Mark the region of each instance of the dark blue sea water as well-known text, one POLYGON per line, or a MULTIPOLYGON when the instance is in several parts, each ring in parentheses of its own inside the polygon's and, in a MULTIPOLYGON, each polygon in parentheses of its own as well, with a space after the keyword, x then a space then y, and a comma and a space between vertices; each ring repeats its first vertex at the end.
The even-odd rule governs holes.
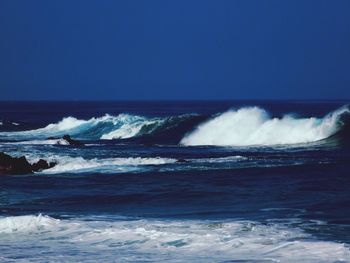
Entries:
POLYGON ((55 167, 38 173, 19 175, 0 175, 0 262, 248 262, 350 262, 350 150, 349 109, 346 101, 260 101, 170 102, 0 102, 0 151, 15 156, 25 156, 31 163, 41 158, 59 163, 55 167), (83 142, 85 146, 69 146, 60 138, 66 134, 83 142))

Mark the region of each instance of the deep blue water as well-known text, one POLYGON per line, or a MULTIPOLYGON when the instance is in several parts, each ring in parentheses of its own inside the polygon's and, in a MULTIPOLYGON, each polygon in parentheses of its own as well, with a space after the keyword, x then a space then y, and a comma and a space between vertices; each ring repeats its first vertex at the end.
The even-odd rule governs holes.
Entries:
POLYGON ((0 261, 81 261, 150 262, 167 260, 173 262, 205 261, 210 262, 344 262, 350 262, 350 155, 349 110, 346 101, 252 101, 190 102, 0 102, 0 150, 14 156, 26 156, 31 163, 41 158, 58 162, 56 167, 39 173, 22 175, 0 175, 0 261), (85 146, 58 145, 61 140, 48 140, 49 137, 62 137, 65 133, 83 142, 85 146))

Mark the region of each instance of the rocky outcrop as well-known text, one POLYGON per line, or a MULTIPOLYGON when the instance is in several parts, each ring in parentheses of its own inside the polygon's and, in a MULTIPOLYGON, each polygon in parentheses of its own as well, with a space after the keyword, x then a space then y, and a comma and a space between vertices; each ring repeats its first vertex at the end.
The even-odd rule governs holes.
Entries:
POLYGON ((49 169, 55 166, 58 163, 52 162, 48 163, 48 162, 42 159, 41 159, 37 162, 32 164, 31 167, 33 172, 36 172, 41 171, 47 169, 49 169))
POLYGON ((0 173, 20 174, 32 173, 31 165, 26 159, 24 156, 18 158, 14 157, 12 157, 4 153, 0 152, 0 173))
POLYGON ((80 142, 80 141, 72 139, 69 135, 64 135, 63 137, 63 141, 64 139, 67 143, 68 142, 69 145, 77 146, 81 146, 84 144, 80 142))
POLYGON ((0 152, 0 174, 27 174, 42 170, 51 168, 57 164, 53 162, 47 164, 47 161, 40 159, 37 163, 31 164, 28 162, 25 156, 19 157, 13 157, 2 152, 0 152))
POLYGON ((49 137, 46 139, 51 140, 57 140, 57 144, 60 145, 67 145, 77 146, 81 146, 85 145, 81 142, 77 140, 72 139, 70 136, 71 135, 65 135, 61 138, 53 137, 49 137))

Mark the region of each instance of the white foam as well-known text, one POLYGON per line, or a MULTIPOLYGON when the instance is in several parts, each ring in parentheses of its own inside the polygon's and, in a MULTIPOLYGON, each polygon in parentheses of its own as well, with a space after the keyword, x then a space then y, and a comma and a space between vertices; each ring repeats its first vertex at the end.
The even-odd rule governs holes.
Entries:
MULTIPOLYGON (((208 158, 186 159, 187 162, 178 162, 178 159, 173 158, 155 157, 151 158, 143 157, 111 158, 97 159, 99 158, 89 159, 85 159, 80 157, 59 156, 56 155, 52 156, 45 156, 49 161, 53 161, 58 163, 55 167, 41 172, 47 174, 71 172, 75 173, 81 172, 92 171, 106 172, 106 173, 134 171, 139 171, 147 166, 154 165, 176 164, 177 165, 163 169, 177 171, 175 170, 200 169, 204 168, 207 169, 213 168, 206 165, 207 164, 226 164, 228 165, 243 161, 248 160, 248 157, 240 156, 239 155, 214 158, 208 158)), ((37 163, 38 158, 29 154, 27 159, 37 163)))
MULTIPOLYGON (((62 155, 44 155, 39 152, 34 152, 30 153, 26 153, 27 160, 31 163, 35 163, 40 159, 44 159, 50 162, 55 162, 58 164, 52 168, 40 172, 40 174, 78 173, 91 172, 107 173, 144 172, 150 171, 155 169, 162 172, 167 171, 209 170, 224 169, 234 169, 254 167, 267 167, 300 165, 311 160, 297 159, 289 159, 276 161, 275 159, 265 158, 258 158, 247 156, 236 155, 223 157, 209 158, 194 158, 180 159, 165 157, 128 157, 106 158, 97 158, 89 159, 81 157, 74 157, 62 155)), ((14 156, 19 156, 17 153, 9 153, 14 156)))
POLYGON ((297 118, 287 115, 282 118, 271 118, 265 110, 257 107, 250 107, 237 110, 230 110, 198 126, 194 131, 187 135, 182 139, 181 144, 190 146, 201 145, 236 146, 265 145, 272 145, 293 144, 313 142, 324 139, 332 135, 339 130, 342 125, 339 120, 340 116, 345 113, 349 113, 349 109, 346 107, 341 108, 320 119, 312 117, 310 118, 297 118))
POLYGON ((108 114, 97 118, 94 117, 88 120, 83 120, 72 117, 64 117, 61 121, 47 125, 46 127, 33 130, 12 132, 1 132, 0 136, 7 138, 22 139, 24 138, 29 139, 45 139, 48 137, 60 137, 65 134, 78 137, 78 138, 107 139, 121 139, 133 137, 139 133, 142 128, 150 124, 163 123, 164 119, 157 118, 149 119, 140 116, 125 114, 121 114, 114 116, 108 114))
POLYGON ((54 260, 69 261, 113 261, 117 257, 120 262, 133 262, 140 260, 176 262, 209 262, 228 261, 233 259, 251 262, 261 260, 265 260, 273 262, 320 262, 350 261, 350 248, 342 243, 319 240, 297 228, 286 225, 273 223, 265 224, 249 221, 233 221, 165 220, 133 220, 99 221, 67 220, 57 220, 49 217, 39 216, 20 216, 0 219, 0 246, 2 250, 1 256, 6 261, 19 253, 29 261, 50 261, 54 260), (49 248, 50 253, 41 253, 49 248))
POLYGON ((131 123, 126 123, 124 124, 119 128, 108 133, 102 135, 100 139, 109 139, 107 140, 116 139, 124 139, 133 137, 137 135, 141 130, 144 126, 151 125, 156 123, 160 123, 163 121, 159 120, 154 120, 148 121, 144 119, 142 119, 142 120, 131 123))
POLYGON ((17 233, 36 232, 51 228, 53 226, 57 225, 59 222, 59 220, 54 219, 47 216, 42 216, 41 214, 37 216, 30 216, 32 215, 24 216, 16 216, 10 217, 0 218, 0 234, 9 233, 17 233))
POLYGON ((137 169, 139 166, 140 170, 143 166, 152 165, 162 165, 176 162, 176 159, 156 157, 152 158, 133 157, 123 158, 114 158, 96 159, 98 158, 90 159, 85 159, 81 157, 57 156, 47 158, 51 161, 56 161, 58 164, 52 168, 47 170, 44 170, 43 173, 53 173, 76 172, 82 172, 94 170, 94 171, 113 172, 123 172, 137 169))
POLYGON ((69 144, 66 140, 62 139, 49 139, 47 140, 31 140, 27 141, 11 142, 6 142, 2 144, 7 144, 24 145, 69 145, 69 144))
POLYGON ((192 159, 188 159, 189 161, 199 163, 224 163, 233 162, 237 162, 245 160, 248 160, 248 157, 237 155, 233 156, 222 157, 212 158, 204 158, 192 159))
POLYGON ((68 117, 64 118, 60 121, 58 123, 50 124, 44 128, 31 131, 28 131, 37 134, 54 135, 61 135, 65 133, 76 134, 74 133, 82 132, 91 128, 101 123, 110 123, 115 125, 121 120, 125 119, 124 115, 113 116, 106 114, 107 115, 97 118, 94 117, 88 120, 82 120, 72 117, 68 117))

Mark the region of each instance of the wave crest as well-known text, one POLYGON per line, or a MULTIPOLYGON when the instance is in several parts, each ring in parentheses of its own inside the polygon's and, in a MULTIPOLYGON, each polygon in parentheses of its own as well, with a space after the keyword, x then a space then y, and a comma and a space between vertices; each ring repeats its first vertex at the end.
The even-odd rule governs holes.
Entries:
POLYGON ((308 143, 325 139, 339 131, 344 123, 341 120, 341 116, 350 112, 349 107, 343 107, 335 111, 330 113, 323 118, 297 118, 290 115, 286 115, 281 118, 271 118, 267 111, 258 107, 247 107, 236 110, 230 110, 217 116, 214 118, 200 125, 192 132, 188 134, 182 139, 180 143, 187 146, 206 145, 231 146, 268 145, 293 144, 308 143))
MULTIPOLYGON (((108 140, 115 139, 124 139, 162 132, 175 127, 184 121, 191 118, 191 114, 169 117, 159 117, 149 118, 141 116, 126 114, 125 113, 114 116, 107 114, 101 117, 94 117, 87 120, 83 120, 72 117, 66 117, 56 123, 52 123, 43 128, 33 130, 12 132, 0 132, 0 138, 18 140, 41 140, 46 139, 49 137, 61 137, 66 134, 68 134, 76 138, 83 139, 104 139, 108 140)), ((47 142, 48 144, 52 144, 52 140, 47 142)))
POLYGON ((101 117, 94 117, 87 120, 83 120, 72 117, 67 117, 56 123, 50 124, 43 128, 34 130, 11 132, 0 132, 0 139, 7 141, 27 141, 22 144, 65 144, 56 140, 48 140, 48 137, 61 137, 66 134, 78 139, 95 140, 102 139, 106 140, 119 139, 126 139, 130 142, 148 144, 156 143, 175 144, 179 143, 186 146, 207 145, 229 146, 276 145, 284 145, 308 143, 318 141, 329 137, 341 130, 343 138, 348 132, 350 109, 345 106, 320 118, 313 117, 307 118, 298 118, 292 115, 286 115, 281 118, 273 118, 264 109, 257 107, 247 107, 236 110, 230 110, 207 120, 208 116, 202 115, 190 114, 168 117, 148 117, 126 114, 121 114, 114 116, 107 114, 101 117))

